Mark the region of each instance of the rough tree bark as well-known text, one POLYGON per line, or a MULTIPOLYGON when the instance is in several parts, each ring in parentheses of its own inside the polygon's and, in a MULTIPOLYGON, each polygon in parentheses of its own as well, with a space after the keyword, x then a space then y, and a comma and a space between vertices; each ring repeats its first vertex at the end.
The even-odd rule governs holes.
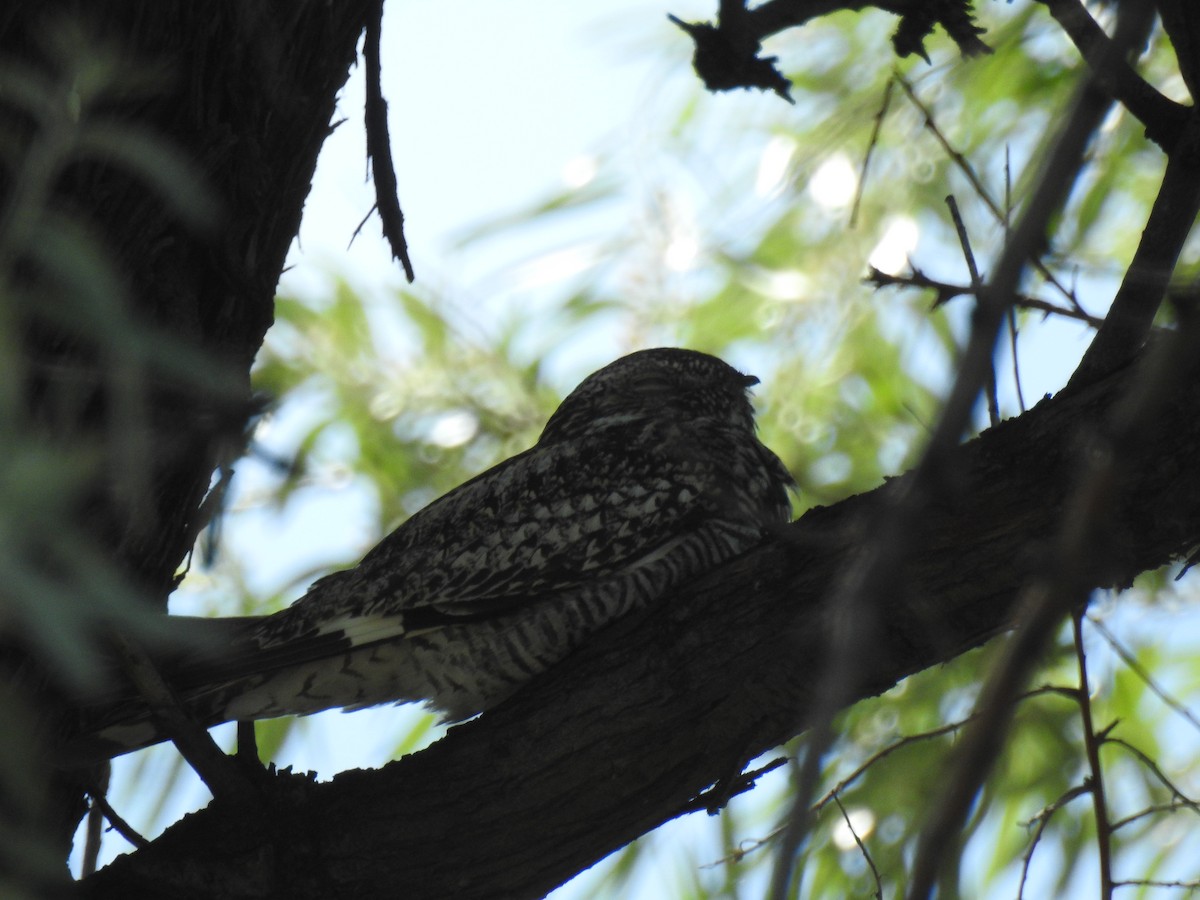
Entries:
MULTIPOLYGON (((178 385, 160 384, 152 398, 153 506, 134 521, 100 488, 92 510, 96 539, 112 551, 148 600, 164 610, 180 564, 205 522, 197 512, 230 437, 237 443, 252 408, 248 369, 273 318, 274 291, 288 248, 297 231, 320 147, 329 133, 336 93, 345 80, 372 0, 332 4, 317 2, 251 2, 202 6, 180 2, 97 3, 16 0, 0 14, 0 57, 35 64, 55 76, 56 63, 46 49, 55 33, 74 22, 93 45, 112 47, 130 73, 153 73, 154 86, 111 99, 105 114, 133 123, 170 141, 197 166, 218 209, 217 227, 198 234, 164 206, 159 195, 119 166, 90 162, 73 167, 63 180, 58 201, 87 224, 126 276, 136 317, 207 352, 242 384, 241 396, 217 398, 223 408, 213 411, 213 397, 200 397, 178 385)), ((97 364, 81 341, 43 330, 30 335, 29 354, 45 374, 31 402, 45 408, 55 403, 55 373, 89 373, 97 364)), ((72 423, 86 433, 104 416, 102 395, 86 421, 72 423)))
MULTIPOLYGON (((624 843, 682 812, 716 805, 747 784, 737 776, 746 760, 803 730, 825 647, 823 596, 855 552, 869 523, 904 491, 900 478, 872 493, 812 512, 761 549, 721 569, 645 616, 620 623, 499 709, 456 729, 435 746, 375 772, 348 772, 321 786, 295 775, 263 775, 254 780, 256 816, 215 804, 84 882, 83 891, 93 897, 539 896, 624 843)), ((161 93, 119 111, 175 141, 202 167, 223 210, 223 228, 207 237, 184 231, 143 187, 104 165, 82 168, 64 187, 64 198, 92 221, 127 274, 139 315, 211 352, 241 377, 245 392, 214 415, 213 400, 166 384, 153 393, 154 504, 137 523, 101 488, 94 493, 94 533, 160 607, 202 522, 201 502, 228 436, 239 433, 251 407, 246 372, 271 318, 271 299, 333 108, 373 1, 265 0, 230 4, 39 2, 8 3, 0 16, 0 54, 36 60, 38 32, 55 27, 55 16, 74 14, 139 58, 169 62, 161 93)), ((926 517, 921 543, 894 595, 876 609, 879 639, 864 649, 856 697, 879 692, 902 677, 974 647, 1009 626, 1016 592, 1043 563, 1073 482, 1081 446, 1134 375, 1128 368, 1098 384, 1051 400, 959 449, 954 493, 926 517)), ((1120 585, 1194 547, 1200 533, 1200 389, 1193 379, 1172 388, 1168 410, 1140 437, 1139 459, 1115 488, 1102 583, 1120 585)), ((91 364, 78 346, 42 335, 30 351, 47 372, 91 364)), ((49 376, 31 396, 36 404, 55 389, 49 376)), ((67 424, 85 434, 96 426, 91 420, 67 424)), ((1183 5, 1163 3, 1184 20, 1183 5)))
MULTIPOLYGON (((346 79, 368 13, 378 0, 264 0, 212 4, 70 0, 13 0, 0 6, 0 58, 8 67, 0 78, 0 131, 5 135, 5 166, 0 168, 0 210, 6 210, 17 192, 11 168, 43 124, 20 105, 17 76, 24 68, 59 86, 62 103, 70 101, 67 71, 79 59, 112 57, 118 78, 96 115, 166 140, 192 161, 217 209, 216 223, 198 232, 164 204, 160 194, 125 166, 92 156, 72 162, 56 180, 53 206, 89 232, 124 280, 132 315, 170 341, 198 349, 210 360, 210 390, 192 379, 152 372, 135 437, 113 411, 104 360, 87 333, 57 325, 44 311, 57 300, 53 280, 28 267, 18 270, 30 295, 40 298, 22 324, 28 420, 48 444, 88 449, 105 460, 96 479, 85 488, 76 516, 103 556, 116 562, 137 599, 162 610, 208 513, 204 503, 215 468, 238 456, 253 408, 248 369, 273 318, 274 291, 308 193, 319 150, 328 134, 337 91, 346 79), (116 460, 135 440, 143 443, 150 464, 133 492, 114 475, 116 460), (66 34, 75 34, 74 59, 63 59, 66 34)), ((78 785, 59 782, 49 815, 66 843, 83 808, 78 785)), ((44 731, 54 731, 53 695, 33 687, 44 731)))

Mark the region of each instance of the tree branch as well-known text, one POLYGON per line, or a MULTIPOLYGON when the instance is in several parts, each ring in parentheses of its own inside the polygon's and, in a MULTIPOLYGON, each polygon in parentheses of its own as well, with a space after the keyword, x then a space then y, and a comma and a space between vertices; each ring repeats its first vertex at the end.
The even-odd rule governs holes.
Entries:
POLYGON ((1180 67, 1180 73, 1194 101, 1200 98, 1200 12, 1192 0, 1157 0, 1156 4, 1163 26, 1175 51, 1180 67))
MULTIPOLYGON (((972 285, 955 284, 931 278, 919 269, 913 266, 909 275, 891 275, 871 266, 863 282, 878 288, 896 287, 935 291, 935 296, 930 308, 935 309, 959 296, 971 296, 976 292, 972 285)), ((1025 295, 1018 295, 1013 298, 1013 307, 1040 312, 1047 316, 1054 315, 1083 322, 1097 329, 1103 322, 1102 318, 1092 316, 1077 307, 1064 307, 1038 298, 1025 295)))
POLYGON ((897 15, 902 19, 891 41, 899 57, 916 54, 929 61, 923 42, 939 24, 955 42, 965 57, 992 52, 979 36, 985 31, 974 23, 970 0, 948 0, 935 4, 922 0, 768 0, 752 9, 747 9, 745 0, 720 0, 716 25, 708 22, 688 23, 672 15, 667 17, 690 36, 695 44, 693 67, 709 91, 719 91, 744 88, 772 90, 791 104, 790 83, 775 66, 778 57, 758 57, 762 40, 788 28, 801 26, 809 20, 843 10, 860 11, 869 5, 897 15))
POLYGON ((1070 380, 1071 385, 1084 384, 1126 363, 1137 351, 1149 333, 1184 245, 1200 213, 1200 115, 1192 113, 1183 137, 1168 158, 1163 180, 1133 258, 1103 323, 1070 380))
POLYGON ((1122 104, 1146 127, 1146 136, 1166 150, 1170 149, 1182 135, 1189 113, 1188 108, 1164 96, 1137 74, 1079 0, 1038 0, 1043 3, 1077 48, 1091 69, 1096 86, 1122 104))
MULTIPOLYGON (((730 775, 749 754, 770 748, 803 729, 825 661, 822 604, 849 562, 859 557, 863 528, 907 489, 908 475, 831 507, 814 509, 762 548, 721 568, 646 614, 621 621, 497 709, 453 730, 433 747, 375 771, 349 771, 322 785, 289 776, 262 787, 275 830, 252 845, 230 839, 230 814, 215 806, 181 821, 148 847, 116 861, 84 883, 89 898, 143 895, 220 898, 267 894, 297 897, 389 895, 401 883, 410 897, 536 897, 687 808, 707 786, 730 775)), ((1131 375, 1126 369, 1093 386, 1061 395, 991 430, 948 456, 947 478, 961 486, 954 499, 931 505, 921 520, 914 551, 878 613, 883 640, 861 660, 863 671, 854 699, 881 692, 906 675, 950 659, 1012 625, 1014 596, 1039 565, 1060 518, 1079 459, 1081 439, 1103 420, 1131 375)), ((1176 558, 1200 540, 1200 384, 1185 381, 1165 395, 1167 409, 1141 437, 1148 464, 1130 465, 1114 490, 1100 585, 1126 586, 1136 574, 1176 558)))

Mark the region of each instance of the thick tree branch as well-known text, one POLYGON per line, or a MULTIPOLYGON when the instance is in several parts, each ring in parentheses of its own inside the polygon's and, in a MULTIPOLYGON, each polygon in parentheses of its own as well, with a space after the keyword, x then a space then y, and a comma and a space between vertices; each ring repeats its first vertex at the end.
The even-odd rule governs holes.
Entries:
POLYGON ((1169 155, 1163 179, 1135 253, 1103 323, 1071 378, 1071 385, 1081 385, 1127 363, 1139 349, 1149 333, 1185 243, 1200 213, 1200 116, 1194 111, 1189 117, 1183 136, 1169 155))
MULTIPOLYGON (((708 785, 732 774, 749 757, 801 731, 815 702, 827 639, 820 606, 848 562, 857 558, 864 529, 907 488, 904 477, 828 508, 814 509, 759 550, 735 561, 643 616, 621 621, 502 706, 451 732, 434 746, 375 772, 345 772, 326 785, 284 777, 267 793, 276 830, 252 843, 233 838, 231 813, 216 806, 182 821, 148 847, 118 861, 85 882, 90 898, 154 895, 217 898, 256 896, 387 896, 401 883, 410 897, 537 897, 628 841, 686 810, 708 785)), ((961 487, 953 500, 930 506, 901 579, 878 611, 883 640, 863 658, 858 697, 880 692, 906 675, 954 657, 1010 626, 1014 596, 1041 567, 1091 432, 1103 419, 1131 375, 1126 369, 1093 386, 1061 395, 991 430, 951 455, 947 479, 961 487)), ((1144 464, 1131 465, 1115 492, 1100 584, 1117 586, 1188 551, 1200 538, 1200 387, 1193 380, 1170 393, 1166 412, 1143 437, 1144 464)))
POLYGON ((1164 28, 1172 44, 1179 62, 1181 75, 1194 101, 1200 98, 1200 10, 1192 0, 1157 0, 1156 4, 1164 28))

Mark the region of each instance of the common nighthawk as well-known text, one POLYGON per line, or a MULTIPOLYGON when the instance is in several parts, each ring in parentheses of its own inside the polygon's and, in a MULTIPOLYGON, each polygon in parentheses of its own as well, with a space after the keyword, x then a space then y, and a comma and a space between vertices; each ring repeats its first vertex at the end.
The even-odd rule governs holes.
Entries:
MULTIPOLYGON (((296 604, 272 616, 212 622, 230 637, 223 653, 164 666, 164 673, 193 717, 204 724, 423 700, 453 722, 487 709, 559 660, 597 629, 753 546, 790 519, 789 474, 779 459, 757 439, 748 389, 758 381, 714 357, 684 349, 653 349, 626 355, 588 377, 560 404, 535 446, 482 473, 418 512, 372 549, 356 567, 320 578, 296 604)), ((141 704, 128 699, 84 715, 87 755, 114 755, 164 739, 141 704)))

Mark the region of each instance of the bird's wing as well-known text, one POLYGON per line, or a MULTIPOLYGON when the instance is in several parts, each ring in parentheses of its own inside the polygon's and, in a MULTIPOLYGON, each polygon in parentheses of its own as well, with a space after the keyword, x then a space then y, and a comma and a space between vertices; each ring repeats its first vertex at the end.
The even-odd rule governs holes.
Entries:
POLYGON ((534 447, 457 488, 417 514, 378 544, 356 568, 321 579, 290 609, 263 622, 259 632, 263 646, 293 641, 299 634, 351 636, 357 646, 370 634, 377 640, 410 630, 497 616, 575 586, 618 577, 658 556, 703 520, 717 517, 723 475, 708 461, 712 454, 694 455, 667 429, 655 440, 610 428, 603 441, 589 446, 577 441, 534 447))

